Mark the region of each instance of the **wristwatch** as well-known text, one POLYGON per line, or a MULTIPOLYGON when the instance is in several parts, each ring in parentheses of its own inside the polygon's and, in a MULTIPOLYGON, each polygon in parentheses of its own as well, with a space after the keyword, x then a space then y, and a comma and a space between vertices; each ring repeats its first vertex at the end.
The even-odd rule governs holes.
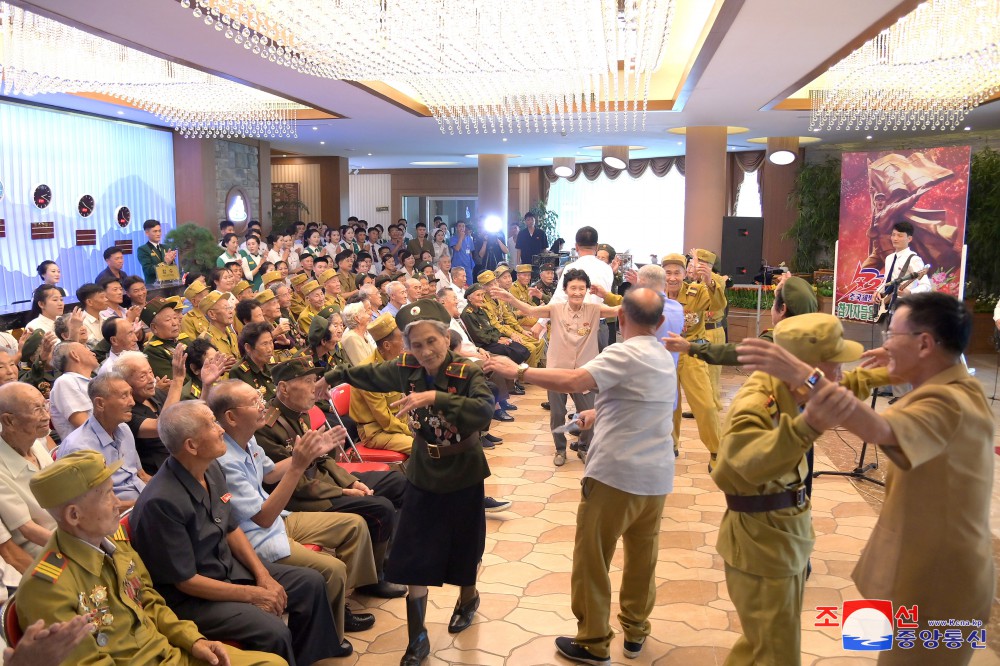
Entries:
POLYGON ((522 363, 518 365, 518 370, 516 380, 518 382, 524 382, 524 376, 525 372, 529 369, 529 365, 526 363, 522 363))
POLYGON ((818 367, 814 367, 811 373, 803 382, 803 383, 794 389, 793 393, 803 398, 807 398, 816 388, 820 380, 824 378, 825 374, 818 367))

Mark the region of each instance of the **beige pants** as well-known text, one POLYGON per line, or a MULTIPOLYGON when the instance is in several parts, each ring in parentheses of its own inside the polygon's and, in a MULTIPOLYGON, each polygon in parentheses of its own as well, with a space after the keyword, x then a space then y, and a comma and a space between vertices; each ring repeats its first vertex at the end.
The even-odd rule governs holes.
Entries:
MULTIPOLYGON (((708 369, 716 410, 721 411, 723 407, 721 400, 720 382, 722 366, 718 365, 706 364, 708 369)), ((717 328, 706 331, 706 339, 712 344, 724 344, 726 341, 725 329, 720 326, 717 328)))
POLYGON ((398 433, 387 433, 381 430, 377 424, 374 423, 358 424, 359 432, 362 438, 362 444, 370 448, 389 450, 395 451, 410 455, 412 449, 413 437, 409 435, 398 433))
MULTIPOLYGON (((699 359, 682 353, 678 360, 678 398, 682 389, 696 421, 699 437, 711 454, 717 454, 720 441, 720 424, 719 415, 712 397, 712 391, 707 364, 699 359)), ((682 410, 679 398, 674 414, 673 427, 674 442, 679 443, 682 410)))
POLYGON ((571 580, 571 605, 578 622, 576 641, 597 658, 608 658, 610 653, 610 643, 614 635, 609 623, 611 595, 609 571, 619 537, 623 540, 624 555, 623 574, 619 598, 620 612, 618 616, 626 641, 642 641, 650 632, 649 616, 655 603, 655 570, 659 545, 659 534, 665 495, 644 496, 627 493, 590 478, 585 478, 578 512, 571 580))
MULTIPOLYGON (((277 655, 264 652, 254 651, 246 651, 224 644, 224 648, 229 658, 231 666, 287 666, 287 662, 277 655)), ((192 658, 189 653, 184 653, 187 660, 179 663, 196 665, 200 666, 209 663, 207 662, 192 658)))
POLYGON ((725 666, 752 666, 756 665, 795 666, 801 664, 801 619, 805 578, 805 569, 796 576, 775 578, 756 576, 731 567, 726 563, 725 568, 727 588, 741 622, 743 634, 735 643, 725 662, 725 666))

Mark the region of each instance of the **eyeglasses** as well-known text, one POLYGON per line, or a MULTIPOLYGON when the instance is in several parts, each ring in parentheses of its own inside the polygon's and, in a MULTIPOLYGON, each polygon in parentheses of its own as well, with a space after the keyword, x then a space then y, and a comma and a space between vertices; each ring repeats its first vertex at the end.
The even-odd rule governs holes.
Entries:
POLYGON ((252 408, 257 410, 261 410, 265 408, 266 404, 262 397, 258 396, 255 401, 249 404, 235 406, 238 408, 252 408))
POLYGON ((905 335, 910 336, 914 336, 921 335, 928 332, 924 331, 906 332, 895 332, 887 330, 881 332, 883 343, 888 341, 890 338, 905 335))
POLYGON ((50 410, 50 401, 46 398, 40 405, 36 405, 32 407, 31 411, 33 415, 37 415, 48 414, 50 410))

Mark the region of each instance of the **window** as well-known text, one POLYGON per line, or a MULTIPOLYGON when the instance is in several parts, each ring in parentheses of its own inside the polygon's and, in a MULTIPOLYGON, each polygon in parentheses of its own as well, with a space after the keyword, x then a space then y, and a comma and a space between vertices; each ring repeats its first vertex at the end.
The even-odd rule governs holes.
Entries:
POLYGON ((735 215, 741 217, 760 217, 762 213, 761 203, 758 182, 758 176, 761 170, 743 173, 744 178, 738 194, 735 215))

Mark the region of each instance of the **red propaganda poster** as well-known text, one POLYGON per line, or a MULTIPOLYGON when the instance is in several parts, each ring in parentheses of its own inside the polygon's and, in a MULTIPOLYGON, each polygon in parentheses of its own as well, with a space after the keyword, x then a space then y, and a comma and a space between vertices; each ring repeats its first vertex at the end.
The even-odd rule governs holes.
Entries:
MULTIPOLYGON (((926 265, 925 277, 908 269, 899 278, 913 277, 934 290, 961 296, 963 254, 971 151, 969 146, 911 150, 847 153, 842 154, 841 203, 835 286, 835 314, 840 318, 869 322, 876 320, 882 300, 876 293, 885 281, 886 257, 896 252, 890 238, 895 224, 908 221, 914 229, 909 247, 921 261, 911 263, 926 265)), ((900 287, 905 290, 909 283, 901 280, 900 287)))

